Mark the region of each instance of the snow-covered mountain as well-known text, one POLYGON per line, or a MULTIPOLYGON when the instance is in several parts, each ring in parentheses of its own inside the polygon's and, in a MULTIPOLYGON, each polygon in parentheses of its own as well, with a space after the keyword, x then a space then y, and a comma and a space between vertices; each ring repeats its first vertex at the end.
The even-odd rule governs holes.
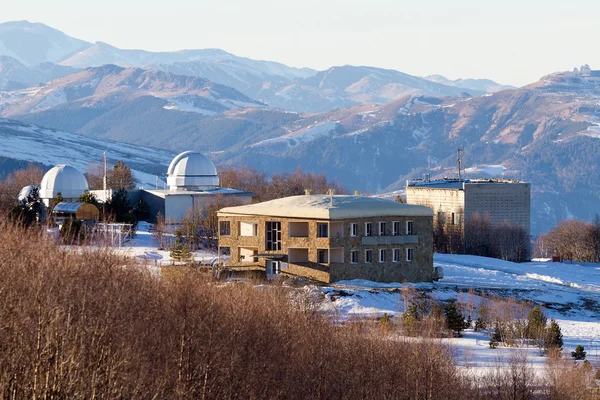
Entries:
POLYGON ((5 55, 13 58, 25 65, 30 66, 40 64, 45 62, 58 63, 83 50, 91 45, 90 43, 77 39, 71 37, 57 30, 40 23, 31 23, 27 21, 15 21, 0 24, 0 55, 5 55))
MULTIPOLYGON (((452 84, 447 85, 396 71, 370 67, 340 66, 319 72, 308 68, 293 68, 277 62, 257 60, 238 56, 219 49, 197 49, 166 52, 153 52, 142 50, 125 50, 100 42, 92 44, 68 37, 60 32, 41 24, 31 24, 26 22, 0 24, 0 32, 8 32, 4 43, 0 33, 0 55, 11 56, 28 67, 45 61, 73 68, 95 67, 110 64, 126 67, 134 67, 164 71, 176 74, 206 78, 216 83, 232 87, 249 97, 275 107, 301 112, 322 112, 372 102, 380 105, 408 94, 443 96, 458 96, 465 92, 472 96, 485 93, 484 89, 473 86, 469 89, 452 84), (26 44, 15 47, 14 43, 26 44)), ((9 87, 14 88, 32 85, 29 81, 9 87)))
POLYGON ((139 185, 147 187, 154 187, 156 180, 156 173, 160 174, 165 172, 175 153, 136 145, 97 139, 22 123, 14 120, 0 119, 0 155, 11 159, 36 162, 49 166, 53 166, 57 164, 68 164, 85 173, 89 164, 102 160, 103 152, 106 152, 108 161, 112 163, 120 160, 130 166, 139 185))
POLYGON ((494 93, 502 90, 513 89, 516 87, 508 85, 503 85, 488 79, 461 79, 451 80, 441 75, 428 75, 425 79, 445 85, 460 88, 469 91, 469 90, 487 93, 494 93))
POLYGON ((14 117, 50 110, 64 105, 72 109, 77 108, 87 110, 106 110, 141 97, 152 97, 165 100, 164 108, 195 112, 203 114, 214 114, 233 108, 248 106, 261 106, 262 104, 251 99, 236 90, 226 86, 216 84, 204 78, 181 76, 159 71, 149 71, 138 68, 125 68, 113 65, 107 65, 100 67, 89 68, 49 82, 45 84, 11 92, 0 93, 0 117, 14 117))

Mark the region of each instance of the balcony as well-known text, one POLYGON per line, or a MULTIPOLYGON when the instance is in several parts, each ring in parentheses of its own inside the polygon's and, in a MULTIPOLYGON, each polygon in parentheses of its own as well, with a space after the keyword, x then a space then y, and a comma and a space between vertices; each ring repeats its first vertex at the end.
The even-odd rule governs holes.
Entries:
POLYGON ((390 245, 413 244, 419 244, 418 235, 398 235, 394 236, 361 236, 361 243, 363 246, 384 245, 390 245))

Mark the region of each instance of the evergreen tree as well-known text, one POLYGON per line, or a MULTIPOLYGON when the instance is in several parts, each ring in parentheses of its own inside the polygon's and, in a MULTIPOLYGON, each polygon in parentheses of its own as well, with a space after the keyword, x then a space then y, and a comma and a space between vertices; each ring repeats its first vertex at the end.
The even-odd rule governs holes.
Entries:
POLYGON ((455 335, 459 337, 462 335, 462 331, 465 327, 465 320, 463 315, 457 306, 456 302, 451 302, 444 307, 444 313, 446 320, 446 327, 452 331, 453 331, 455 335))
POLYGON ((173 247, 171 248, 170 255, 173 259, 178 260, 188 260, 191 256, 188 246, 182 233, 179 229, 175 233, 175 242, 173 247))
POLYGON ((149 219, 150 215, 150 210, 148 204, 141 199, 136 203, 136 204, 133 209, 133 210, 136 220, 141 221, 145 221, 149 219))
POLYGON ((576 350, 571 352, 572 357, 576 360, 585 360, 587 354, 583 346, 579 345, 577 345, 576 350))
POLYGON ((563 344, 563 340, 561 331, 560 327, 556 321, 552 319, 549 327, 547 328, 544 343, 544 347, 546 350, 553 349, 558 349, 562 350, 563 344))
POLYGON ((115 222, 119 222, 132 223, 134 218, 133 217, 133 210, 128 197, 127 191, 124 189, 120 189, 113 193, 112 198, 106 203, 109 213, 112 214, 115 219, 115 222))
POLYGON ((544 331, 546 327, 547 318, 542 311, 539 306, 535 306, 532 311, 530 311, 528 315, 527 330, 527 338, 535 338, 539 336, 539 333, 544 331))
POLYGON ((404 330, 407 335, 412 336, 416 334, 416 332, 420 318, 416 304, 410 304, 402 315, 402 321, 404 330))
POLYGON ((12 212, 10 216, 13 220, 17 220, 26 226, 30 226, 41 220, 45 211, 45 206, 39 195, 39 188, 36 186, 30 186, 23 189, 19 196, 24 190, 28 189, 24 198, 20 198, 17 206, 12 212))
POLYGON ((495 327, 494 331, 492 335, 489 343, 489 347, 493 349, 496 349, 501 341, 502 341, 502 337, 500 328, 498 324, 496 324, 495 327))
POLYGON ((58 192, 55 198, 53 198, 50 202, 49 209, 50 213, 52 209, 58 204, 65 201, 64 200, 64 199, 61 193, 62 192, 58 192))
POLYGON ((87 189, 86 189, 82 195, 78 198, 78 202, 92 204, 96 206, 97 207, 99 207, 99 202, 96 197, 96 195, 92 193, 87 189))

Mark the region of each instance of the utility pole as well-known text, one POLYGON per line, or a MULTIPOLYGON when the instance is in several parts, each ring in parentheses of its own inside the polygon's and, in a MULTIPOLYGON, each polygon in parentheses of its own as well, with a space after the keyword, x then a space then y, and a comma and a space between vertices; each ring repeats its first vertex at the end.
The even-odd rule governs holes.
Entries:
POLYGON ((464 155, 464 148, 458 148, 457 151, 457 155, 458 173, 458 178, 460 182, 462 180, 461 173, 462 155, 463 153, 464 155))

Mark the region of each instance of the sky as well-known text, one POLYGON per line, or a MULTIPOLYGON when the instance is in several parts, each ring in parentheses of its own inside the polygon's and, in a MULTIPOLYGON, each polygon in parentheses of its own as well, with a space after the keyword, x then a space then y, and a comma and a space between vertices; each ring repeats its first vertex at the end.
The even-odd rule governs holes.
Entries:
POLYGON ((600 70, 600 54, 597 50, 597 16, 600 11, 600 3, 596 0, 504 0, 500 1, 478 0, 301 0, 168 0, 105 0, 101 2, 86 0, 3 0, 0 9, 0 22, 19 20, 44 23, 71 36, 91 42, 102 41, 121 48, 163 51, 198 48, 220 48, 240 56, 276 61, 292 66, 323 70, 335 65, 366 65, 394 69, 417 76, 441 74, 449 78, 489 78, 504 84, 519 86, 534 82, 546 74, 587 64, 600 70))

